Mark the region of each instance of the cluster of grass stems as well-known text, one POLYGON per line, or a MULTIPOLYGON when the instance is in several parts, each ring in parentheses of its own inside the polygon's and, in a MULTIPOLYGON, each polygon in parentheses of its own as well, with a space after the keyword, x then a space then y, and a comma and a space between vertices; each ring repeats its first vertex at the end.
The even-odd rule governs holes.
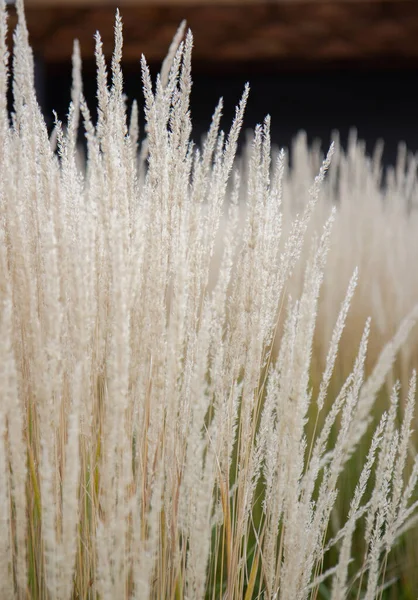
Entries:
POLYGON ((401 148, 397 165, 383 180, 379 151, 371 159, 353 136, 345 153, 336 139, 325 158, 301 136, 294 145, 291 169, 286 154, 271 147, 269 118, 256 128, 239 161, 235 154, 249 90, 245 88, 229 133, 220 131, 222 101, 218 104, 201 150, 191 143, 190 111, 192 35, 180 27, 154 86, 145 59, 141 58, 146 128, 139 143, 137 103, 133 103, 128 124, 121 67, 122 21, 116 13, 114 51, 109 76, 99 33, 96 37, 98 119, 93 123, 83 95, 80 52, 74 44, 71 102, 65 126, 57 119, 50 137, 34 92, 34 68, 22 0, 18 0, 10 81, 5 0, 0 3, 0 599, 282 600, 416 597, 416 540, 418 463, 412 434, 416 388, 418 283, 414 275, 418 249, 416 204, 418 200, 416 160, 401 148), (82 124, 88 153, 83 169, 78 161, 77 136, 82 124), (8 114, 8 85, 12 85, 13 111, 8 114))

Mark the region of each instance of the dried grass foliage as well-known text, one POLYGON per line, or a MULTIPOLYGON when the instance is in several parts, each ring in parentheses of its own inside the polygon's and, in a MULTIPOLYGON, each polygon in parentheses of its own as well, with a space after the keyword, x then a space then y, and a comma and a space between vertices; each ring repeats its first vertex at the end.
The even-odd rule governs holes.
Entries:
POLYGON ((381 597, 390 550, 415 523, 418 464, 412 445, 416 384, 413 327, 418 315, 416 285, 411 272, 416 254, 416 162, 402 157, 386 188, 381 185, 378 157, 370 162, 354 139, 346 155, 336 142, 323 160, 300 140, 290 171, 285 153, 271 150, 269 117, 255 130, 245 161, 238 167, 235 156, 249 90, 245 89, 229 133, 219 130, 222 102, 217 107, 202 149, 192 146, 190 110, 192 35, 180 28, 154 87, 145 58, 142 62, 146 138, 140 146, 136 104, 128 125, 122 73, 122 20, 116 13, 115 47, 109 75, 99 33, 96 37, 98 122, 93 124, 82 90, 81 60, 75 44, 72 98, 66 126, 58 120, 51 140, 35 97, 33 63, 21 0, 17 2, 19 20, 14 37, 12 86, 14 105, 11 122, 6 108, 9 79, 5 1, 0 0, 0 462, 0 575, 3 598, 66 599, 316 599, 323 583, 332 599, 381 597), (371 426, 369 447, 344 521, 335 527, 340 478, 371 426), (78 169, 76 144, 80 118, 86 135, 88 156, 85 172, 78 169), (387 381, 391 390, 389 407, 371 424, 377 395, 387 381), (353 572, 352 547, 355 531, 361 530, 365 553, 353 572), (402 353, 400 380, 390 383, 395 357, 402 353))

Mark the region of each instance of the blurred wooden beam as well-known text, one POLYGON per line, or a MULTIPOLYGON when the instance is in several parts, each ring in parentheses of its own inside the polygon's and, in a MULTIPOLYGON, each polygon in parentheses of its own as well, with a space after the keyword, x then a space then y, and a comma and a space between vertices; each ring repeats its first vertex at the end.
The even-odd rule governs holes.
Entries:
MULTIPOLYGON (((109 6, 113 7, 134 6, 184 6, 209 5, 227 6, 236 5, 240 6, 245 5, 254 5, 262 3, 267 4, 278 4, 276 3, 296 4, 301 0, 117 0, 119 1, 111 0, 25 0, 25 7, 54 6, 58 6, 62 7, 67 6, 97 6, 104 7, 109 6)), ((363 3, 365 0, 328 0, 328 2, 339 3, 363 3)), ((369 0, 372 2, 382 3, 383 2, 391 3, 404 0, 369 0)), ((323 0, 305 0, 305 2, 309 2, 313 4, 323 2, 323 0)), ((8 0, 12 5, 15 0, 8 0)))
MULTIPOLYGON (((185 18, 193 32, 195 41, 194 61, 208 65, 218 65, 256 63, 285 64, 290 61, 305 65, 320 65, 332 61, 415 61, 418 65, 418 0, 146 0, 25 0, 26 12, 31 42, 34 50, 48 62, 58 62, 70 60, 74 37, 79 39, 84 60, 92 58, 94 49, 93 36, 97 29, 101 33, 106 54, 111 54, 113 46, 113 26, 116 5, 120 7, 124 25, 124 60, 137 62, 143 52, 149 62, 161 61, 181 20, 185 18)), ((16 20, 11 8, 11 27, 16 20)))

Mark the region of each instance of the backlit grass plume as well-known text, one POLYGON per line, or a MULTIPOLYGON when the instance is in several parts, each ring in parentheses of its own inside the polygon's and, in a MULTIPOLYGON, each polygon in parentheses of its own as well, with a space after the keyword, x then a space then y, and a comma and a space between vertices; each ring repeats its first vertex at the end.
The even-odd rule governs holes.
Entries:
POLYGON ((114 52, 109 75, 100 37, 96 36, 98 122, 93 123, 83 93, 79 49, 74 46, 71 103, 65 125, 57 119, 51 139, 36 99, 32 56, 21 0, 17 1, 18 19, 9 78, 5 0, 0 0, 0 599, 69 600, 242 600, 285 600, 402 597, 417 597, 416 558, 408 540, 415 540, 417 462, 413 432, 416 384, 416 332, 412 331, 418 312, 416 211, 417 193, 416 163, 405 155, 383 187, 379 157, 369 160, 355 138, 345 154, 337 140, 324 159, 298 140, 291 170, 285 153, 271 150, 269 117, 257 127, 239 165, 235 158, 249 90, 246 86, 229 133, 220 132, 222 102, 216 107, 210 129, 200 149, 191 143, 192 123, 190 113, 192 34, 180 27, 154 86, 145 59, 141 58, 146 132, 139 136, 137 104, 132 105, 129 125, 121 71, 122 21, 116 13, 114 52), (80 124, 85 132, 88 158, 81 169, 76 142, 80 124), (13 112, 7 112, 8 84, 13 91, 13 112))

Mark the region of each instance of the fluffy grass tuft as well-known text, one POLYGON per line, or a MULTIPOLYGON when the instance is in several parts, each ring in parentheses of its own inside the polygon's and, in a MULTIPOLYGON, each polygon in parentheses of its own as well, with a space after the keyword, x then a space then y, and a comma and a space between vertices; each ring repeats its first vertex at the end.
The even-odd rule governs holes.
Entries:
POLYGON ((301 137, 295 144, 291 170, 285 153, 271 147, 269 117, 256 129, 239 164, 235 158, 249 90, 246 86, 229 133, 220 132, 221 101, 201 149, 192 144, 190 111, 192 35, 182 24, 154 85, 144 56, 141 60, 146 128, 141 144, 136 103, 128 125, 122 73, 122 20, 116 14, 114 51, 109 74, 100 36, 96 36, 98 120, 93 124, 82 90, 81 57, 76 43, 73 58, 73 86, 67 124, 57 121, 50 139, 35 95, 32 54, 21 0, 17 0, 18 23, 14 36, 12 77, 13 113, 7 111, 9 75, 5 0, 0 0, 0 599, 93 600, 283 600, 416 597, 418 580, 408 561, 418 559, 410 544, 416 538, 418 462, 412 432, 416 391, 418 283, 413 276, 417 254, 417 160, 401 153, 397 167, 383 183, 379 156, 369 159, 354 137, 345 153, 336 140, 324 158, 301 137), (80 169, 77 141, 80 120, 86 137, 87 160, 80 169))

